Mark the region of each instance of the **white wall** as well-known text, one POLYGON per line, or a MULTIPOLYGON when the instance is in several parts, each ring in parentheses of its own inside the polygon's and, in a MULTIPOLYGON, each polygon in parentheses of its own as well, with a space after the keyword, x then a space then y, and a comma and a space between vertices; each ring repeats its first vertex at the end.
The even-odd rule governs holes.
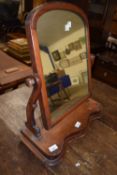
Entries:
MULTIPOLYGON (((52 45, 48 48, 50 52, 51 53, 56 50, 58 50, 60 52, 64 51, 66 47, 67 47, 69 43, 74 42, 80 38, 80 37, 85 36, 85 33, 84 28, 82 28, 77 31, 66 37, 58 41, 52 45)), ((64 69, 67 75, 68 74, 69 74, 71 79, 76 76, 78 77, 79 81, 79 83, 82 78, 82 74, 80 73, 88 71, 87 70, 87 59, 83 59, 82 62, 80 62, 75 65, 69 66, 71 67, 64 68, 64 69)), ((86 45, 84 44, 82 44, 82 48, 78 50, 74 50, 68 55, 66 55, 66 58, 69 60, 73 58, 74 57, 79 57, 79 54, 85 52, 86 52, 86 45)), ((56 68, 62 69, 59 65, 59 61, 54 61, 54 60, 53 58, 53 62, 56 68)))
POLYGON ((46 52, 42 51, 40 52, 41 56, 41 60, 43 68, 43 71, 44 75, 48 75, 50 73, 54 71, 54 69, 50 60, 49 56, 46 52))

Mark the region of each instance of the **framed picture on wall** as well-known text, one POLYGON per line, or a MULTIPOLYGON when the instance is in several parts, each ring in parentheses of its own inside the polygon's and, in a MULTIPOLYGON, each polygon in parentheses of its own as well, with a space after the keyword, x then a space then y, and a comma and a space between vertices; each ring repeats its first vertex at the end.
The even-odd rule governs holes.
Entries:
POLYGON ((52 52, 52 54, 54 61, 59 61, 61 58, 60 54, 58 50, 56 50, 52 52))
POLYGON ((70 66, 69 60, 68 59, 64 59, 59 62, 59 66, 62 68, 66 68, 70 66))
POLYGON ((63 52, 60 52, 60 56, 62 60, 63 59, 66 58, 66 54, 65 51, 61 51, 63 52))
POLYGON ((72 85, 78 85, 80 83, 79 78, 79 76, 71 76, 70 78, 72 85))
POLYGON ((78 40, 74 42, 74 49, 77 50, 81 49, 82 48, 80 40, 78 40))
POLYGON ((74 50, 74 43, 72 42, 73 43, 69 43, 68 46, 70 50, 70 51, 74 50))
POLYGON ((75 65, 76 65, 82 62, 82 61, 81 57, 77 56, 74 57, 69 60, 70 64, 70 66, 75 65))
POLYGON ((84 52, 79 55, 82 60, 87 58, 86 52, 84 52))
POLYGON ((69 55, 71 51, 68 46, 67 48, 66 46, 65 53, 67 55, 69 55))
POLYGON ((88 76, 87 71, 85 71, 81 73, 82 77, 82 82, 83 84, 87 84, 88 82, 88 76))
POLYGON ((80 37, 79 39, 83 45, 84 44, 86 43, 86 37, 84 36, 80 37))

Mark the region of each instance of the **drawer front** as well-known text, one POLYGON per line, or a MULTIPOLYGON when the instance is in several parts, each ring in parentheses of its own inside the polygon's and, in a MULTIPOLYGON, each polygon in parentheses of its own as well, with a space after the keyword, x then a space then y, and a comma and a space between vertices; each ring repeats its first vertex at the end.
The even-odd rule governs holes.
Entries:
POLYGON ((93 71, 93 77, 107 83, 113 86, 117 87, 117 73, 111 71, 105 68, 98 65, 98 67, 97 65, 93 71))
POLYGON ((96 66, 101 67, 102 67, 111 71, 117 73, 117 65, 115 65, 110 61, 111 62, 106 62, 102 60, 98 59, 95 61, 95 66, 93 67, 98 67, 96 66))

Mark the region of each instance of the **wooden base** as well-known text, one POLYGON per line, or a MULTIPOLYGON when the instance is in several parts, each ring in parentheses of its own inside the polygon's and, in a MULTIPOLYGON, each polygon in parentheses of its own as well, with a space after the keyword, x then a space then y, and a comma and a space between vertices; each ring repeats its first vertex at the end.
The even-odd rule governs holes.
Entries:
POLYGON ((62 155, 65 142, 74 135, 79 134, 79 135, 83 133, 86 129, 88 125, 92 120, 96 119, 96 115, 92 115, 94 114, 99 113, 101 108, 99 103, 91 99, 87 99, 86 101, 81 104, 78 108, 76 108, 72 111, 64 118, 58 123, 51 128, 52 129, 47 130, 43 128, 41 130, 40 136, 38 137, 33 134, 27 127, 23 130, 21 132, 21 139, 24 144, 40 159, 46 164, 50 165, 51 166, 56 164, 62 155))

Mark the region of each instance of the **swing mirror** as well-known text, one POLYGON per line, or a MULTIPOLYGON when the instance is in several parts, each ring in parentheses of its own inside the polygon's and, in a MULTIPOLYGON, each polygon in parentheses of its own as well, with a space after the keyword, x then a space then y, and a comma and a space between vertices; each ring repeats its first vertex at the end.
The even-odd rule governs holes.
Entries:
POLYGON ((33 76, 28 83, 33 85, 33 90, 28 102, 26 110, 27 117, 26 126, 21 132, 21 139, 38 158, 49 165, 55 165, 61 157, 65 142, 75 134, 83 134, 87 127, 88 123, 96 119, 96 115, 93 115, 100 111, 100 106, 97 102, 90 98, 91 97, 90 78, 90 58, 88 28, 88 24, 87 19, 82 11, 78 7, 67 3, 57 2, 55 3, 45 4, 38 7, 30 13, 26 21, 26 31, 30 50, 30 54, 32 61, 33 76), (40 117, 42 124, 40 127, 40 121, 35 116, 36 102, 39 102, 41 117, 40 117))

